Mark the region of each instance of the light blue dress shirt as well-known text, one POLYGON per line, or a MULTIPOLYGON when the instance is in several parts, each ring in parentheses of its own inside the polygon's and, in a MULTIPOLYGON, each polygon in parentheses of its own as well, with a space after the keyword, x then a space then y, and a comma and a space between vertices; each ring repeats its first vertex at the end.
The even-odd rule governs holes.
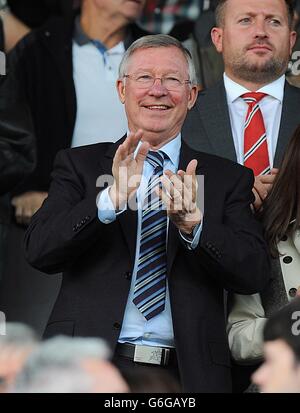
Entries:
MULTIPOLYGON (((141 183, 137 192, 138 212, 137 238, 135 259, 131 285, 126 307, 120 335, 118 341, 122 343, 144 344, 154 346, 174 347, 174 338, 172 318, 168 286, 167 282, 166 302, 164 311, 158 315, 147 321, 137 308, 133 302, 133 293, 136 277, 140 245, 141 225, 141 206, 149 179, 153 172, 153 168, 146 160, 144 164, 141 183)), ((112 203, 109 196, 109 188, 106 188, 100 195, 98 203, 98 215, 101 222, 108 225, 116 219, 118 215, 125 211, 126 207, 120 212, 116 214, 112 203)), ((181 145, 181 134, 159 149, 168 156, 164 163, 164 170, 168 169, 175 173, 178 169, 179 157, 181 145)), ((202 222, 196 229, 193 240, 191 241, 181 236, 188 249, 195 249, 199 242, 202 228, 202 222)), ((137 154, 141 142, 135 151, 134 156, 137 154)))

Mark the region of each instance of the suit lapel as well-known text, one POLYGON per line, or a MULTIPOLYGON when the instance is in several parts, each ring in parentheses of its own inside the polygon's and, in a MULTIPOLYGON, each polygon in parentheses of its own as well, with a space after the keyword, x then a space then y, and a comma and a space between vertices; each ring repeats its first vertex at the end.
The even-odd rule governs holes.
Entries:
POLYGON ((290 139, 292 135, 299 123, 300 105, 300 92, 297 88, 290 86, 286 81, 283 103, 281 120, 279 134, 276 149, 274 161, 274 166, 277 167, 279 166, 283 157, 285 150, 290 139))
MULTIPOLYGON (((118 220, 121 227, 122 232, 128 246, 130 255, 133 263, 135 258, 136 245, 137 223, 137 212, 131 209, 129 209, 123 213, 119 215, 118 220)), ((117 149, 119 145, 123 143, 126 137, 126 134, 122 139, 115 143, 111 145, 100 162, 101 166, 101 170, 105 173, 112 174, 112 166, 113 158, 117 149)))
POLYGON ((207 135, 210 145, 213 149, 212 153, 236 162, 237 160, 234 144, 232 133, 228 107, 225 89, 223 80, 215 86, 202 93, 198 99, 197 105, 200 117, 207 135))

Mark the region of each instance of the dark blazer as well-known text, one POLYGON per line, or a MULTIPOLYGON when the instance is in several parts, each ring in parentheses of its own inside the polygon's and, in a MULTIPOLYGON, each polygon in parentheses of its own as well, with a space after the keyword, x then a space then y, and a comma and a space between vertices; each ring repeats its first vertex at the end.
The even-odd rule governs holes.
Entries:
MULTIPOLYGON (((59 150, 70 147, 75 124, 77 107, 75 87, 73 77, 72 48, 72 42, 74 26, 74 19, 53 18, 42 27, 33 31, 20 41, 9 57, 12 65, 16 70, 17 80, 24 95, 28 101, 33 120, 37 149, 37 165, 30 177, 19 187, 17 192, 21 193, 29 190, 48 191, 50 182, 50 176, 56 154, 59 150)), ((128 28, 128 33, 124 42, 126 49, 135 40, 147 33, 132 23, 128 28)))
MULTIPOLYGON (((251 211, 253 176, 251 171, 232 162, 209 155, 195 152, 183 143, 181 151, 179 168, 184 169, 192 158, 198 159, 198 174, 205 174, 204 224, 200 242, 195 251, 189 251, 181 241, 178 231, 170 222, 168 234, 168 277, 176 347, 182 381, 186 391, 213 392, 231 391, 230 374, 230 360, 225 325, 223 289, 250 295, 265 288, 269 275, 269 262, 261 230, 251 211)), ((100 188, 96 188, 96 180, 99 175, 111 173, 112 162, 120 141, 115 144, 104 143, 62 151, 57 155, 49 196, 39 211, 34 216, 25 236, 25 247, 27 259, 35 268, 48 273, 64 272, 62 286, 45 332, 45 337, 61 334, 80 336, 99 336, 105 338, 114 350, 119 336, 130 286, 131 273, 134 265, 136 242, 137 213, 129 210, 121 214, 116 221, 108 225, 102 224, 97 217, 96 196, 100 188)))
MULTIPOLYGON (((232 133, 224 83, 223 80, 215 86, 201 92, 193 109, 189 112, 183 127, 182 137, 193 149, 224 157, 233 161, 237 160, 232 133)), ((275 155, 274 166, 278 167, 282 158, 288 142, 297 126, 300 124, 300 89, 290 86, 286 81, 283 103, 282 115, 278 140, 275 155)))

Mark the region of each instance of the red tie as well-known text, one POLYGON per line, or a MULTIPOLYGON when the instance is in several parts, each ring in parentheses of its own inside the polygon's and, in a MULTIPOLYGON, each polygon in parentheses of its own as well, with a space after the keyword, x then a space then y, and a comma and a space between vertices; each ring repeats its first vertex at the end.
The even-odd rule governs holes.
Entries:
POLYGON ((255 92, 247 93, 241 96, 248 105, 248 110, 244 130, 244 165, 253 170, 255 176, 270 174, 270 166, 266 133, 263 117, 259 105, 259 101, 264 98, 267 94, 255 92))

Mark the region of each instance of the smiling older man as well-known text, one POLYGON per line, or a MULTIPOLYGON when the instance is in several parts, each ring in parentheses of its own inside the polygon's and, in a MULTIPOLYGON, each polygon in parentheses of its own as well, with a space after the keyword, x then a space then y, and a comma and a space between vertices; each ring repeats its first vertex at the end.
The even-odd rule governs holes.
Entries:
POLYGON ((26 251, 29 262, 38 269, 50 273, 64 271, 62 287, 45 332, 47 337, 60 333, 77 336, 103 336, 111 345, 114 351, 114 361, 124 371, 134 368, 144 370, 163 369, 180 379, 185 391, 207 392, 230 391, 230 361, 225 326, 223 289, 244 293, 252 293, 263 289, 268 279, 269 264, 261 231, 251 212, 253 174, 249 170, 229 161, 194 151, 181 141, 181 127, 187 112, 194 104, 197 94, 193 64, 188 52, 177 40, 165 35, 145 36, 131 45, 121 62, 117 87, 121 101, 125 106, 128 122, 128 134, 114 144, 104 143, 63 151, 57 156, 49 196, 40 210, 33 218, 26 237, 26 251), (205 186, 198 186, 197 175, 205 175, 205 186), (112 174, 109 186, 104 183, 106 174, 112 174))

